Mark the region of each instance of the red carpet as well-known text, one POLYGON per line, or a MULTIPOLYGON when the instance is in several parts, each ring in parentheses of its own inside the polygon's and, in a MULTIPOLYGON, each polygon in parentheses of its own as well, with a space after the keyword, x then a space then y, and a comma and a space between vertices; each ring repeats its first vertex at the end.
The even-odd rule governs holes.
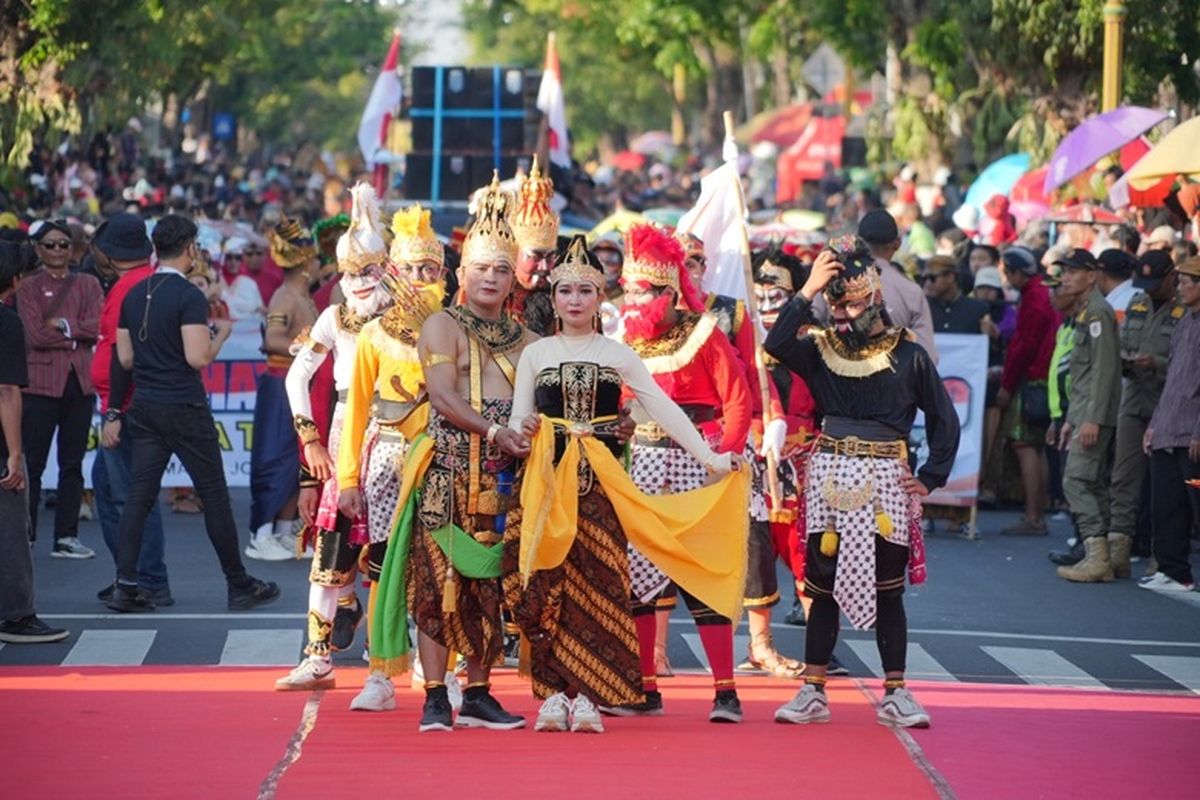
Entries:
MULTIPOLYGON (((1021 686, 921 683, 912 686, 932 714, 935 728, 911 733, 919 748, 913 761, 897 734, 875 723, 873 708, 851 680, 834 681, 829 688, 834 721, 826 726, 798 727, 773 724, 772 711, 796 689, 793 683, 758 678, 738 680, 748 721, 739 726, 716 726, 705 721, 712 691, 707 676, 682 676, 662 682, 668 715, 650 719, 607 719, 605 735, 473 731, 421 735, 415 730, 422 696, 401 680, 396 713, 352 714, 347 707, 366 674, 364 669, 338 668, 341 687, 320 697, 270 691, 279 669, 145 668, 8 668, 0 670, 0 705, 4 718, 0 755, 5 798, 336 798, 367 793, 382 797, 483 796, 496 800, 552 796, 646 798, 750 797, 935 798, 937 780, 958 798, 1106 798, 1132 796, 1187 796, 1195 791, 1194 744, 1200 740, 1200 697, 1066 690, 1021 686), (298 749, 306 707, 316 720, 298 749)), ((533 720, 538 704, 514 674, 499 675, 494 688, 507 707, 533 720)))
POLYGON ((913 682, 910 686, 932 715, 935 727, 912 735, 961 800, 1016 798, 1058 798, 1195 797, 1199 791, 1196 759, 1200 746, 1200 696, 1158 695, 1035 687, 913 682))

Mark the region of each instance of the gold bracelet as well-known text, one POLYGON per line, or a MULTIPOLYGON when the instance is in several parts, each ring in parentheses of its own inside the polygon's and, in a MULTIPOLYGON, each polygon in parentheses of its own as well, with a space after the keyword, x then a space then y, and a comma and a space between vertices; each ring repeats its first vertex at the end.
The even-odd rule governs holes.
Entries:
POLYGON ((306 416, 298 414, 294 416, 294 427, 303 446, 311 443, 320 441, 320 436, 319 431, 314 421, 306 416))
POLYGON ((486 435, 487 442, 490 444, 494 443, 496 437, 503 427, 497 423, 493 423, 489 428, 486 435))

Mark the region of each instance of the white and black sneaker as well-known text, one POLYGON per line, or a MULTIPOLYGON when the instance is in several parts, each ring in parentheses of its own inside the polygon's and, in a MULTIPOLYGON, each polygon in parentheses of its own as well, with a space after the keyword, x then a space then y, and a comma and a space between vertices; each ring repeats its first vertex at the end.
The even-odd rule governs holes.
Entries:
POLYGON ((930 724, 930 716, 906 688, 900 687, 885 695, 877 711, 877 720, 880 724, 898 727, 928 728, 930 724))
POLYGON ((811 684, 805 684, 790 701, 776 710, 774 717, 776 722, 788 724, 798 724, 829 723, 831 716, 826 695, 811 684))
POLYGON ((49 643, 61 641, 69 636, 69 630, 49 626, 35 615, 30 615, 22 618, 0 622, 0 642, 18 644, 49 643))
POLYGON ((461 727, 476 728, 480 727, 492 730, 512 730, 524 727, 526 723, 525 718, 507 712, 485 687, 467 688, 462 706, 454 723, 461 727))
POLYGON ((720 723, 741 723, 743 718, 743 712, 735 689, 723 689, 716 692, 709 718, 709 722, 720 723))
POLYGON ((94 558, 95 554, 94 550, 82 544, 80 540, 76 537, 64 537, 55 540, 50 556, 57 558, 77 559, 81 560, 94 558))
POLYGON ((445 687, 435 687, 427 691, 418 730, 422 733, 436 731, 448 732, 453 731, 453 713, 445 687))

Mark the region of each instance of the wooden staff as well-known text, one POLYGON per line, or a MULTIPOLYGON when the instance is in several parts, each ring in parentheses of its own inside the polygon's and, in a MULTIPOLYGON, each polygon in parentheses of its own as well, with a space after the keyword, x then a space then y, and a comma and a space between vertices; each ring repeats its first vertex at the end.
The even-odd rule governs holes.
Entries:
MULTIPOLYGON (((736 181, 736 191, 744 281, 746 288, 746 305, 754 345, 755 363, 761 397, 764 437, 770 408, 770 393, 764 353, 760 339, 761 319, 755 298, 751 256, 746 223, 746 206, 740 179, 736 181)), ((782 492, 777 473, 778 463, 773 452, 768 450, 766 455, 767 469, 767 484, 772 503, 772 514, 777 515, 783 511, 782 492)), ((734 123, 732 111, 724 111, 725 139, 732 140, 734 136, 734 123)))

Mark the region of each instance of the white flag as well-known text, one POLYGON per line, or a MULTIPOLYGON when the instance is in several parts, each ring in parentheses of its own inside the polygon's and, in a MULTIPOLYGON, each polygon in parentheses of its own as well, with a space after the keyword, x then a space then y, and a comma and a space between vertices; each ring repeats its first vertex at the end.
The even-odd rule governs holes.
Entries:
POLYGON ((738 193, 741 189, 736 160, 730 160, 701 180, 701 194, 695 206, 681 217, 676 227, 679 233, 690 233, 703 240, 707 265, 701 288, 708 294, 719 294, 749 302, 754 302, 747 295, 742 252, 745 221, 741 209, 738 193))
POLYGON ((546 116, 548 127, 549 159, 554 163, 568 169, 571 165, 570 146, 565 111, 565 104, 559 60, 555 45, 555 32, 549 32, 548 37, 547 50, 542 78, 536 103, 539 110, 546 116))
POLYGON ((393 112, 399 108, 402 97, 402 86, 397 72, 400 44, 400 35, 397 30, 394 36, 384 63, 374 85, 361 119, 357 137, 359 146, 367 165, 373 165, 386 147, 387 133, 393 112))

